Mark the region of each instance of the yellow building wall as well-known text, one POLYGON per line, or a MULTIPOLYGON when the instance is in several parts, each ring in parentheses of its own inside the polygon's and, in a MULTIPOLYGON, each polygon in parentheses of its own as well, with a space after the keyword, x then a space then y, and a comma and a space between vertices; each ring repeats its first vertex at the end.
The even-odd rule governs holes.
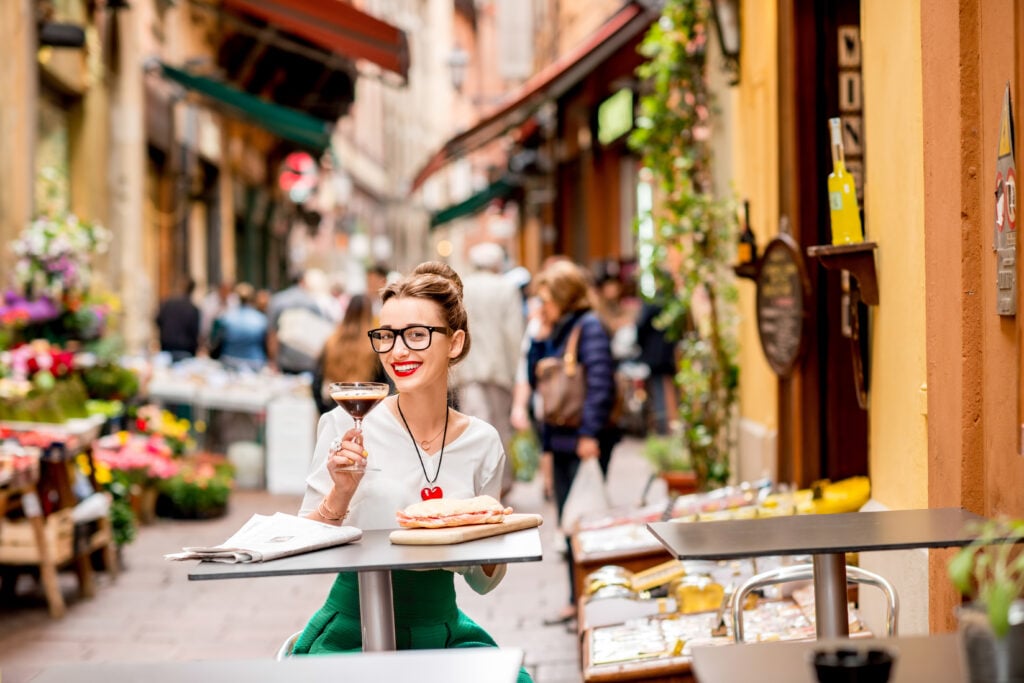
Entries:
MULTIPOLYGON (((734 133, 731 164, 737 198, 750 200, 750 220, 760 248, 778 234, 779 213, 778 152, 777 0, 760 2, 744 2, 741 13, 741 34, 742 44, 739 85, 735 88, 729 113, 732 119, 726 123, 734 133)), ((752 280, 739 279, 740 398, 741 432, 752 423, 760 427, 773 439, 778 427, 777 379, 767 363, 759 340, 755 309, 755 287, 752 280)), ((750 442, 741 436, 741 449, 750 442)), ((716 69, 718 64, 711 60, 708 69, 716 69)), ((759 476, 760 472, 746 473, 759 476)))
POLYGON ((926 326, 925 309, 923 148, 920 1, 861 0, 865 141, 865 229, 869 239, 877 241, 876 262, 881 304, 871 310, 871 345, 869 461, 873 498, 891 509, 928 507, 927 466, 926 326))

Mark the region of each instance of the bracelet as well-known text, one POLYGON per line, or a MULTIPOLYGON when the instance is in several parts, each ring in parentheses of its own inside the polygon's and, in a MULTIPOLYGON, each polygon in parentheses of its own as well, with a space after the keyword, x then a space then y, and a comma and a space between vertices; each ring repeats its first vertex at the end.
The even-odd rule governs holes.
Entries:
POLYGON ((325 498, 320 503, 317 508, 317 513, 324 519, 330 521, 338 521, 343 519, 348 513, 338 513, 331 509, 327 503, 325 498))

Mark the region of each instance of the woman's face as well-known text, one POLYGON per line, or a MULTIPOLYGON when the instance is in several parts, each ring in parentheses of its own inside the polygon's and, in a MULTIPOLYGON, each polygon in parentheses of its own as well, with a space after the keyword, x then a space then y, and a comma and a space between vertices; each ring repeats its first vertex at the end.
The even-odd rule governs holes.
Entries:
POLYGON ((538 291, 538 298, 541 302, 540 313, 540 317, 543 322, 550 325, 555 323, 561 317, 562 313, 560 307, 556 304, 551 295, 550 289, 546 287, 541 287, 538 291))
MULTIPOLYGON (((430 332, 430 346, 423 350, 410 350, 400 336, 396 336, 394 346, 387 352, 378 354, 382 364, 400 392, 407 392, 415 389, 434 386, 438 383, 446 385, 449 361, 461 354, 466 332, 460 330, 448 335, 441 332, 430 332)), ((383 306, 380 313, 380 327, 398 330, 413 326, 448 327, 440 308, 435 302, 425 299, 404 297, 389 299, 383 306)))

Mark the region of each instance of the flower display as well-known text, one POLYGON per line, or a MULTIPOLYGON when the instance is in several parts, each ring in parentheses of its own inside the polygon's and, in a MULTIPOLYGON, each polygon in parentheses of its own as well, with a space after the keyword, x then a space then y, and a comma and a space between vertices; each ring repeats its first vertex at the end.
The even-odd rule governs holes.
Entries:
POLYGON ((129 434, 126 430, 98 439, 93 448, 93 458, 97 467, 96 478, 98 483, 108 483, 112 478, 111 471, 124 472, 132 483, 150 483, 169 478, 178 473, 181 464, 174 459, 172 451, 162 438, 157 435, 146 436, 129 434))
POLYGON ((90 281, 90 258, 93 253, 105 253, 111 240, 109 231, 97 223, 80 219, 74 214, 67 213, 36 218, 11 245, 16 257, 15 277, 27 294, 36 295, 44 294, 56 300, 61 300, 68 294, 87 291, 90 281))
POLYGON ((67 376, 75 367, 74 353, 51 344, 44 340, 36 340, 28 344, 24 344, 10 350, 0 353, 0 375, 9 376, 15 379, 26 380, 33 379, 39 372, 46 372, 55 377, 67 376))
POLYGON ((179 418, 169 411, 163 410, 153 405, 147 405, 139 408, 136 414, 135 427, 141 433, 157 437, 163 440, 175 456, 182 456, 195 445, 191 435, 192 426, 189 420, 184 418, 179 418))
POLYGON ((23 344, 5 351, 0 351, 0 420, 60 423, 72 418, 85 418, 88 414, 84 405, 88 398, 87 391, 76 371, 75 353, 53 345, 44 340, 36 340, 29 344, 23 344))
POLYGON ((157 509, 159 514, 176 518, 191 518, 206 519, 220 516, 225 513, 231 491, 234 486, 234 467, 222 457, 203 455, 186 459, 176 475, 159 483, 158 488, 161 494, 157 509))

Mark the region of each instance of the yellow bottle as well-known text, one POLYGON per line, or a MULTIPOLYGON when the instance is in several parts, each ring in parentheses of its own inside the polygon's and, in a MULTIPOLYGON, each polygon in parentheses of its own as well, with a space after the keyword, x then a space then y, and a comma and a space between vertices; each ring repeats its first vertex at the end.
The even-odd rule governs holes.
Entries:
POLYGON ((833 170, 828 177, 828 186, 832 239, 834 245, 858 243, 863 241, 862 229, 854 179, 845 167, 844 152, 839 118, 830 118, 829 122, 833 163, 833 170))

